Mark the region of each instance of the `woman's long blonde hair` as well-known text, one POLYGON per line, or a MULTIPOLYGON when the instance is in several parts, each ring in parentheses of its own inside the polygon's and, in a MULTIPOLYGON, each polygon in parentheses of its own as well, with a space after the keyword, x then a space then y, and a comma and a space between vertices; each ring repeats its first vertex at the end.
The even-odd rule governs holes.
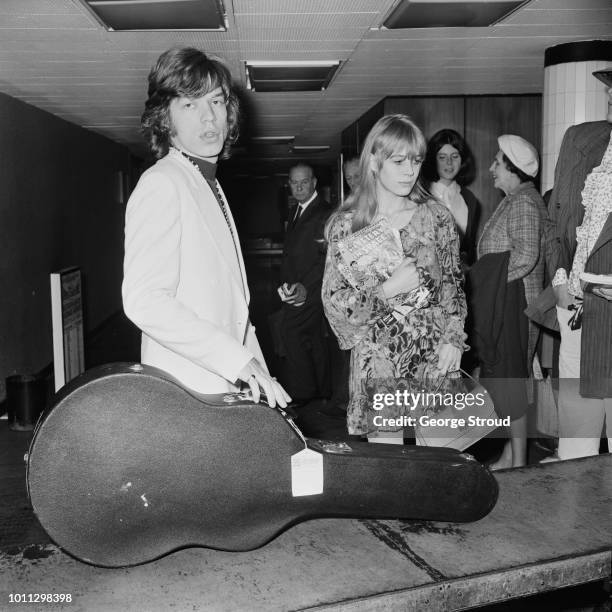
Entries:
MULTIPOLYGON (((393 155, 399 153, 406 153, 410 158, 424 157, 426 153, 426 141, 421 131, 406 114, 392 114, 384 116, 375 123, 365 140, 359 160, 360 176, 359 184, 341 205, 335 214, 330 217, 326 230, 326 236, 331 225, 338 215, 353 211, 352 228, 353 232, 367 226, 378 212, 378 203, 376 199, 376 186, 377 176, 384 161, 393 155), (374 168, 372 166, 372 155, 375 161, 374 168)), ((424 186, 420 174, 408 197, 417 204, 421 204, 431 199, 431 195, 424 186)))

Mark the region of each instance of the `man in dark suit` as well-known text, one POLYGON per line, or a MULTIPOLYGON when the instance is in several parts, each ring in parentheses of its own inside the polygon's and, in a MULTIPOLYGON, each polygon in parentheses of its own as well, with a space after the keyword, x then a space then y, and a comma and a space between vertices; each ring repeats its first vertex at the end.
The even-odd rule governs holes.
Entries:
POLYGON ((282 285, 277 289, 283 303, 280 329, 286 355, 283 361, 282 378, 294 401, 305 402, 314 398, 329 397, 331 391, 329 351, 325 321, 321 299, 321 287, 325 261, 325 243, 323 235, 325 223, 331 212, 329 204, 319 196, 316 190, 317 182, 313 170, 309 165, 301 163, 291 168, 289 175, 289 186, 297 204, 295 211, 291 214, 286 231, 280 277, 282 285))

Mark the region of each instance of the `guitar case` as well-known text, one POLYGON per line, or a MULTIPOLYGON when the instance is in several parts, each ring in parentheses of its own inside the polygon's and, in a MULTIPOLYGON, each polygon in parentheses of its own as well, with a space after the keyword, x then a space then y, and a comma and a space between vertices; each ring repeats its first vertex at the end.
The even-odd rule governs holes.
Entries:
POLYGON ((141 564, 183 547, 200 546, 230 551, 244 551, 259 547, 295 522, 317 517, 351 517, 419 519, 462 522, 479 520, 493 508, 499 490, 491 472, 469 455, 451 449, 360 443, 329 442, 304 438, 284 411, 250 401, 243 394, 199 395, 187 390, 164 371, 144 365, 118 363, 94 368, 70 382, 56 396, 54 404, 40 416, 27 457, 27 481, 29 497, 36 516, 53 541, 75 558, 97 566, 120 567, 141 564), (291 457, 308 447, 323 463, 323 492, 293 496, 291 457))

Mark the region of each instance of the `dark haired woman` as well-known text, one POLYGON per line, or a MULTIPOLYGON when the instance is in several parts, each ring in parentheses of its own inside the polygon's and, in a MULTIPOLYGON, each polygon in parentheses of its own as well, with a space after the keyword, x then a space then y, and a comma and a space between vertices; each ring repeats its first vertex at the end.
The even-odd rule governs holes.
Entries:
POLYGON ((385 115, 373 126, 365 141, 360 158, 359 184, 328 222, 327 235, 329 244, 323 282, 322 295, 325 312, 342 349, 352 349, 347 416, 349 434, 367 434, 370 441, 403 444, 404 417, 415 416, 408 404, 380 405, 380 395, 429 390, 443 383, 447 373, 458 369, 464 346, 464 323, 466 310, 459 256, 457 230, 448 209, 431 199, 418 178, 427 145, 421 131, 406 115, 385 115), (367 235, 373 238, 362 251, 354 249, 356 260, 352 261, 344 246, 352 242, 355 246, 360 229, 360 239, 367 235), (415 300, 415 289, 423 297, 415 300), (358 268, 359 274, 353 274, 352 267, 358 268))
POLYGON ((507 134, 497 137, 499 149, 490 168, 496 188, 500 189, 505 195, 485 225, 477 247, 479 259, 487 254, 509 252, 504 304, 494 304, 495 310, 503 315, 503 322, 496 348, 496 361, 489 365, 481 364, 481 380, 492 396, 498 414, 502 417, 510 417, 510 441, 506 443, 500 459, 493 465, 493 469, 524 466, 527 460, 527 406, 526 381, 529 377, 538 337, 537 327, 527 319, 524 310, 537 296, 543 288, 544 264, 541 239, 546 211, 544 203, 533 182, 539 170, 538 154, 534 147, 522 137, 507 134))
POLYGON ((471 266, 476 258, 476 235, 480 211, 480 204, 477 198, 466 186, 473 179, 474 169, 473 155, 463 137, 457 132, 451 129, 444 129, 435 133, 429 141, 422 171, 426 186, 435 197, 446 206, 453 216, 460 236, 460 248, 461 260, 465 266, 471 266))
POLYGON ((142 119, 142 128, 157 162, 143 174, 129 200, 126 211, 124 277, 122 289, 124 309, 127 315, 142 331, 141 362, 166 370, 187 387, 201 393, 220 393, 239 390, 239 380, 248 384, 257 402, 263 389, 270 404, 286 406, 289 396, 268 372, 253 328, 249 321, 249 294, 239 242, 231 213, 215 175, 217 159, 226 155, 237 136, 238 101, 232 91, 230 73, 220 61, 194 48, 173 48, 162 54, 149 75, 148 97, 142 119))

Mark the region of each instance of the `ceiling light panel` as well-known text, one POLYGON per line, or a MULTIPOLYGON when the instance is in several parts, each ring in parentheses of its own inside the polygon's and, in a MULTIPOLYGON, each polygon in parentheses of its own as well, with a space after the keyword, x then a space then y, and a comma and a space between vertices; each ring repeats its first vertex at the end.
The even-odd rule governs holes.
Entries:
POLYGON ((332 61, 306 62, 297 61, 283 62, 246 61, 247 86, 253 91, 258 92, 286 92, 323 91, 329 84, 340 64, 339 60, 332 61))
POLYGON ((329 145, 295 145, 290 148, 293 153, 318 153, 327 151, 332 147, 329 145))
POLYGON ((456 1, 448 0, 402 0, 385 20, 383 26, 388 29, 427 28, 472 27, 485 27, 493 25, 508 16, 530 0, 518 0, 513 1, 499 0, 456 1))
POLYGON ((226 25, 225 14, 221 0, 80 0, 108 30, 113 31, 190 30, 202 30, 225 31, 226 25))

